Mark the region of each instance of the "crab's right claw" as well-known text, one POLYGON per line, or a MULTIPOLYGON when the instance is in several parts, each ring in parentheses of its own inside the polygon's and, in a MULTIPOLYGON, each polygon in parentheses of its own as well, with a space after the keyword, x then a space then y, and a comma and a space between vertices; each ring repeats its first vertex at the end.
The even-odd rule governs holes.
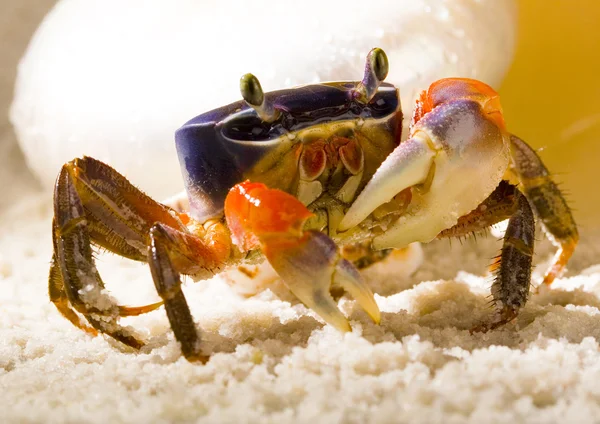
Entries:
POLYGON ((336 245, 327 235, 316 231, 302 231, 303 224, 312 214, 296 197, 279 190, 271 189, 260 183, 245 182, 236 185, 230 192, 225 201, 225 215, 232 234, 233 243, 243 250, 249 250, 260 247, 270 263, 294 295, 308 307, 313 310, 327 322, 343 331, 351 331, 348 321, 338 308, 330 293, 332 284, 340 286, 351 295, 377 324, 380 320, 380 312, 371 291, 352 264, 341 257, 336 245))
POLYGON ((302 238, 293 240, 289 239, 272 240, 262 248, 270 263, 296 297, 330 324, 342 331, 351 331, 350 325, 338 308, 330 293, 331 284, 337 284, 352 296, 367 313, 375 323, 379 323, 381 318, 379 309, 374 299, 373 294, 362 278, 360 274, 352 264, 340 256, 336 244, 325 234, 315 231, 306 231, 302 238))

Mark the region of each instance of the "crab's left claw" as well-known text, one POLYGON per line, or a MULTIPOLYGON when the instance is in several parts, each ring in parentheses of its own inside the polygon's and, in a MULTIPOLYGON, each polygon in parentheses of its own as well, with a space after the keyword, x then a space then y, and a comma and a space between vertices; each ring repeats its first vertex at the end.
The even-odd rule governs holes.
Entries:
POLYGON ((421 183, 425 181, 431 169, 436 152, 428 138, 422 134, 418 134, 402 143, 386 158, 372 178, 349 209, 339 225, 338 230, 345 231, 357 225, 379 206, 389 201, 397 194, 407 188, 421 183))
POLYGON ((409 139, 398 146, 384 161, 347 212, 337 230, 345 231, 360 223, 379 206, 389 201, 397 194, 407 188, 413 187, 411 203, 405 213, 391 226, 373 240, 373 248, 380 249, 393 247, 401 248, 412 242, 429 242, 442 231, 455 225, 460 217, 475 209, 498 185, 509 165, 509 143, 496 93, 488 86, 478 81, 463 79, 447 79, 436 82, 424 93, 418 104, 419 113, 413 121, 409 139))
POLYGON ((308 307, 313 310, 327 322, 342 331, 351 331, 350 324, 338 308, 330 293, 333 284, 341 287, 350 294, 377 324, 380 320, 380 312, 372 293, 352 264, 341 257, 336 245, 327 235, 316 231, 302 231, 302 226, 311 213, 297 198, 279 190, 269 189, 264 184, 247 182, 237 185, 231 190, 225 201, 225 213, 228 225, 232 232, 233 242, 243 250, 247 250, 260 247, 270 263, 294 295, 308 307))

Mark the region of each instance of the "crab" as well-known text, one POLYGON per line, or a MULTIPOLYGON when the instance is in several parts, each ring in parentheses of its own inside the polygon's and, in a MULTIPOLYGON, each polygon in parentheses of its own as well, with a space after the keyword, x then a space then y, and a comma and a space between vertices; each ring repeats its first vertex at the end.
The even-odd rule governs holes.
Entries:
POLYGON ((536 215, 557 251, 542 283, 548 287, 563 271, 578 241, 578 231, 569 207, 536 152, 521 139, 507 131, 498 94, 483 82, 462 78, 441 79, 431 84, 418 98, 406 140, 401 141, 403 117, 397 88, 383 81, 388 73, 388 60, 382 49, 375 48, 368 53, 363 80, 355 82, 330 82, 264 93, 257 78, 248 73, 239 82, 243 100, 199 115, 183 125, 174 135, 187 195, 186 207, 172 207, 150 199, 110 166, 90 157, 77 158, 63 165, 54 190, 53 253, 49 276, 49 295, 59 312, 76 326, 93 335, 100 332, 136 349, 145 344, 134 331, 119 324, 119 317, 139 315, 164 305, 170 325, 186 359, 207 362, 201 347, 201 333, 196 326, 181 288, 181 274, 204 280, 228 268, 267 260, 292 293, 326 322, 344 332, 352 329, 331 294, 349 293, 376 324, 382 318, 373 294, 358 269, 385 257, 385 253, 414 243, 467 235, 508 219, 502 250, 495 264, 496 276, 491 289, 495 310, 488 322, 475 328, 481 332, 496 328, 513 320, 526 303, 530 289, 536 215), (119 305, 106 291, 94 263, 93 246, 105 249, 127 258, 148 263, 161 302, 135 307, 119 305))

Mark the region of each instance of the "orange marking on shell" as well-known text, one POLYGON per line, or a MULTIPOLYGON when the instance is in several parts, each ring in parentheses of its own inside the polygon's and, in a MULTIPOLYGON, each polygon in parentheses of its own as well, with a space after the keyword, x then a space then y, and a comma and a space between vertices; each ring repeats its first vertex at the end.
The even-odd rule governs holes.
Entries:
POLYGON ((358 174, 362 170, 364 163, 364 159, 363 152, 357 142, 353 140, 349 140, 349 142, 342 146, 339 150, 339 154, 342 162, 348 171, 354 175, 358 174))
POLYGON ((434 108, 442 104, 458 100, 471 100, 479 103, 484 113, 492 121, 501 129, 505 131, 505 125, 498 93, 488 85, 480 81, 466 78, 445 78, 437 81, 431 84, 428 90, 422 92, 417 103, 411 126, 434 108))
POLYGON ((235 186, 231 189, 225 200, 225 216, 232 235, 232 242, 244 250, 249 250, 257 247, 273 236, 279 237, 283 236, 300 237, 302 233, 302 227, 304 223, 312 214, 297 198, 280 190, 270 189, 265 184, 246 181, 235 186))
POLYGON ((320 140, 305 146, 301 154, 300 163, 303 179, 310 181, 314 180, 320 176, 325 169, 327 162, 327 156, 325 150, 325 143, 320 140))

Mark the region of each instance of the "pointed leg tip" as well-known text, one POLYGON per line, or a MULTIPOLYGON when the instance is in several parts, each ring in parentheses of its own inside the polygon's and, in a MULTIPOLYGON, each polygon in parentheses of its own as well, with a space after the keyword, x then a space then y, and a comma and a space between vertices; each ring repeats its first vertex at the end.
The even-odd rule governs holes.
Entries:
POLYGON ((203 364, 203 365, 207 364, 211 356, 207 356, 199 353, 196 353, 192 354, 185 355, 185 353, 184 356, 188 362, 199 363, 203 364))
POLYGON ((83 331, 92 337, 97 337, 98 335, 98 331, 95 329, 91 327, 87 326, 84 326, 80 327, 83 331))
POLYGON ((481 323, 468 331, 472 335, 475 333, 485 333, 489 331, 495 330, 511 322, 517 317, 519 312, 519 308, 506 305, 497 310, 496 315, 491 321, 482 323, 481 323))
POLYGON ((164 304, 164 301, 160 301, 152 304, 136 307, 126 306, 118 306, 119 310, 119 317, 136 316, 141 315, 155 310, 164 304))
POLYGON ((135 349, 139 350, 146 346, 146 341, 145 341, 133 336, 128 336, 130 337, 127 337, 123 340, 122 341, 129 346, 134 348, 135 349))
POLYGON ((146 342, 136 337, 130 335, 122 334, 114 334, 103 332, 101 333, 104 334, 108 337, 115 339, 125 345, 138 351, 142 349, 142 348, 146 346, 146 342))

